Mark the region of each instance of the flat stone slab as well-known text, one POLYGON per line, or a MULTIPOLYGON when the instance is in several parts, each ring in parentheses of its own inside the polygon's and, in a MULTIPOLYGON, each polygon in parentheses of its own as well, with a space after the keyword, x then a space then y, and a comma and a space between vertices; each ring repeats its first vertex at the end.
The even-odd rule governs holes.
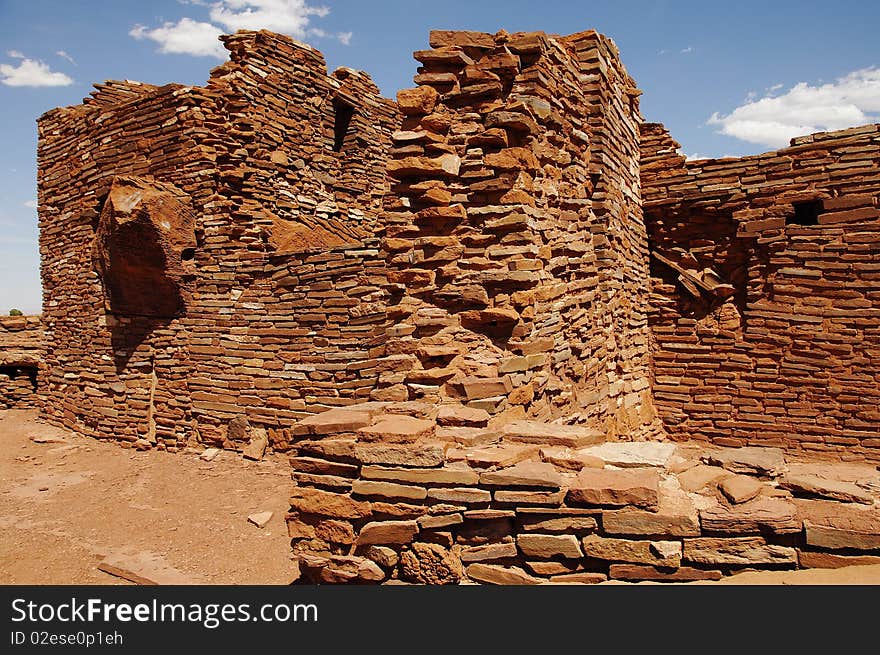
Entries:
POLYGON ((476 485, 479 480, 479 473, 469 468, 404 468, 386 467, 371 465, 366 465, 361 468, 361 477, 365 479, 384 480, 395 482, 423 484, 476 485))
POLYGON ((795 500, 799 514, 803 519, 806 536, 806 543, 811 546, 832 549, 844 549, 871 550, 880 549, 880 510, 857 505, 826 501, 795 500))
POLYGON ((358 537, 358 545, 364 545, 375 544, 379 545, 390 544, 401 544, 410 543, 419 531, 419 527, 416 521, 379 521, 367 523, 362 529, 358 537))
POLYGON ((697 493, 706 490, 713 490, 717 487, 721 480, 733 474, 728 471, 716 466, 710 466, 699 464, 678 474, 678 478, 681 488, 688 492, 693 492, 697 493))
POLYGON ((609 568, 609 577, 613 579, 636 581, 685 581, 708 580, 720 580, 722 576, 721 570, 706 570, 689 567, 681 567, 677 569, 661 568, 649 565, 623 564, 612 564, 609 568))
POLYGON ((519 567, 505 567, 497 565, 475 563, 468 566, 466 570, 467 576, 474 580, 488 584, 505 585, 531 585, 544 583, 543 581, 528 574, 519 567))
POLYGON ((680 542, 666 541, 661 542, 603 537, 596 535, 588 535, 582 539, 581 544, 585 556, 605 561, 655 565, 666 567, 678 568, 681 562, 682 546, 680 542))
POLYGON ((558 489, 564 484, 564 478, 554 466, 545 462, 525 461, 516 464, 511 467, 493 471, 486 471, 480 475, 480 483, 484 485, 507 487, 533 487, 553 489, 558 489))
POLYGON ((260 528, 264 528, 272 518, 274 514, 273 511, 263 511, 252 514, 247 517, 247 521, 260 528))
POLYGON ((606 464, 625 468, 634 467, 665 467, 676 450, 676 445, 660 442, 609 442, 598 445, 577 450, 575 454, 602 459, 606 464))
POLYGON ((604 433, 594 428, 585 426, 552 424, 536 421, 518 420, 503 426, 498 429, 505 441, 550 445, 565 446, 575 448, 604 442, 605 438, 604 433))
POLYGON ((699 536, 701 532, 699 516, 693 501, 688 495, 680 490, 673 491, 663 488, 660 494, 659 505, 655 512, 632 507, 604 511, 602 517, 602 525, 605 533, 613 535, 625 535, 667 537, 678 537, 699 536))
POLYGON ((482 468, 510 466, 533 457, 538 453, 538 447, 521 444, 498 444, 500 445, 470 449, 466 451, 465 458, 471 466, 482 468))
POLYGON ((295 435, 327 435, 348 432, 353 432, 372 423, 372 416, 370 412, 351 409, 339 408, 312 415, 301 420, 292 427, 295 435))
POLYGON ((517 547, 526 557, 535 557, 541 559, 549 559, 555 557, 559 557, 571 559, 579 559, 583 554, 576 536, 569 534, 532 534, 526 533, 517 535, 517 547))
POLYGON ((799 550, 798 553, 799 564, 801 568, 812 568, 833 569, 851 566, 880 565, 880 556, 872 555, 854 555, 850 556, 824 552, 814 551, 799 550))
POLYGON ((739 538, 700 538, 684 540, 683 561, 706 565, 723 565, 742 566, 762 564, 785 565, 797 565, 797 553, 794 548, 769 544, 761 537, 743 537, 739 538))
POLYGON ((873 505, 874 501, 874 496, 852 482, 841 481, 821 478, 815 475, 803 474, 793 474, 789 473, 784 476, 779 483, 782 488, 787 489, 798 495, 816 496, 846 502, 852 502, 873 505))
POLYGON ((433 443, 409 444, 357 443, 354 448, 357 460, 364 464, 373 464, 405 466, 416 468, 421 467, 434 467, 442 465, 445 461, 444 451, 441 445, 433 443))
POLYGON ((655 510, 659 504, 659 488, 660 476, 654 468, 629 469, 617 470, 584 468, 578 475, 568 492, 568 500, 573 503, 604 506, 622 506, 631 505, 655 510))
POLYGON ((783 473, 786 467, 783 450, 777 448, 747 447, 720 449, 705 456, 709 464, 722 467, 735 473, 750 474, 755 474, 764 476, 775 477, 783 473))
POLYGON ((756 498, 761 492, 764 485, 758 480, 752 477, 738 474, 731 474, 720 481, 719 488, 726 498, 733 504, 741 504, 756 498))
POLYGON ((365 441, 379 441, 389 443, 412 443, 422 438, 430 436, 433 432, 435 425, 433 421, 411 417, 406 415, 392 415, 384 416, 371 425, 361 428, 357 431, 359 438, 365 441))
POLYGON ((540 456, 542 460, 562 468, 578 471, 585 467, 596 468, 604 468, 605 464, 604 459, 583 453, 583 450, 574 450, 570 448, 559 446, 548 446, 540 449, 540 456))
POLYGON ((437 419, 437 424, 443 426, 476 427, 485 427, 491 417, 489 413, 481 409, 468 407, 461 405, 444 405, 438 410, 437 419))
POLYGON ((752 501, 731 507, 726 507, 718 503, 700 511, 700 517, 703 530, 716 533, 741 535, 758 534, 764 531, 776 533, 793 533, 800 532, 803 526, 799 518, 796 506, 789 500, 762 496, 752 501))

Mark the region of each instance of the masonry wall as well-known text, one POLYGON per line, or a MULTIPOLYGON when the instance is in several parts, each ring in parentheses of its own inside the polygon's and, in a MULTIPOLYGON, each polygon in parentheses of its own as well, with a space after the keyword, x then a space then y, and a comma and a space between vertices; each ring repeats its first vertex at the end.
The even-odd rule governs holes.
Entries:
POLYGON ((676 438, 709 440, 722 445, 774 445, 842 458, 880 458, 880 207, 880 126, 874 125, 793 139, 791 148, 742 159, 687 161, 676 153, 677 145, 659 124, 645 124, 642 129, 642 189, 652 252, 652 314, 655 404, 669 433, 676 438), (814 219, 815 225, 797 224, 814 219))
POLYGON ((651 421, 645 293, 647 289, 647 245, 639 204, 637 91, 622 66, 612 41, 593 32, 555 38, 541 33, 496 33, 432 31, 430 49, 414 53, 421 65, 415 78, 418 87, 397 95, 405 119, 396 134, 387 171, 394 184, 385 201, 389 279, 401 296, 390 309, 389 353, 399 356, 403 366, 382 376, 374 400, 462 402, 507 419, 526 415, 549 420, 561 417, 595 425, 628 438, 651 421))
POLYGON ((23 316, 11 317, 2 316, 0 320, 0 409, 33 408, 37 403, 37 373, 42 357, 43 333, 39 316, 23 316))
MULTIPOLYGON (((193 437, 217 444, 226 440, 225 422, 240 414, 272 429, 310 403, 337 402, 352 391, 328 383, 328 375, 346 382, 360 373, 339 371, 333 353, 346 353, 351 366, 368 348, 351 349, 352 334, 364 335, 376 314, 370 285, 378 251, 365 242, 377 228, 378 204, 384 192, 384 161, 394 106, 381 98, 367 75, 343 68, 329 77, 321 54, 309 47, 267 32, 243 32, 224 38, 232 59, 214 70, 206 87, 163 86, 114 81, 101 86, 83 105, 51 111, 40 119, 39 174, 41 249, 47 343, 43 412, 49 420, 95 436, 129 441, 140 447, 176 448, 193 437), (155 216, 142 216, 167 206, 169 195, 194 217, 193 248, 181 248, 174 235, 159 238, 162 251, 186 262, 179 280, 185 304, 175 313, 118 311, 106 293, 109 273, 95 264, 98 259, 112 261, 98 236, 105 223, 108 193, 122 183, 139 186, 159 199, 138 214, 150 239, 160 230, 155 216), (341 311, 352 314, 351 329, 334 332, 341 311), (337 114, 346 101, 354 102, 350 119, 340 126, 337 114), (305 333, 314 334, 315 351, 303 356, 305 333), (316 320, 314 308, 334 305, 338 307, 316 320), (287 285, 301 279, 303 288, 294 294, 287 285), (282 398, 276 387, 287 384, 282 398), (331 289, 330 278, 342 285, 331 289)), ((147 262, 159 271, 167 261, 147 262)), ((120 277, 136 280, 141 270, 120 277)))

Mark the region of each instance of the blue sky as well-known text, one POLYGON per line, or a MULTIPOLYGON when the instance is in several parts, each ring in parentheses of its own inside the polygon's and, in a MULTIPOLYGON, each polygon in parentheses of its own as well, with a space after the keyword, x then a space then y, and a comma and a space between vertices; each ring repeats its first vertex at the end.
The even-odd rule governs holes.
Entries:
POLYGON ((14 306, 30 313, 41 309, 36 221, 36 117, 55 106, 78 104, 95 83, 108 79, 133 79, 153 83, 203 84, 211 68, 220 63, 214 35, 244 27, 265 27, 288 33, 323 50, 331 70, 343 65, 368 71, 387 97, 411 85, 417 66, 411 51, 426 48, 429 29, 536 30, 565 34, 593 27, 612 37, 620 47, 625 65, 643 90, 642 109, 646 119, 666 123, 687 155, 703 157, 752 154, 780 147, 797 133, 880 121, 880 3, 870 0, 725 2, 676 0, 565 2, 559 1, 349 0, 0 0, 0 227, 0 313, 14 306))

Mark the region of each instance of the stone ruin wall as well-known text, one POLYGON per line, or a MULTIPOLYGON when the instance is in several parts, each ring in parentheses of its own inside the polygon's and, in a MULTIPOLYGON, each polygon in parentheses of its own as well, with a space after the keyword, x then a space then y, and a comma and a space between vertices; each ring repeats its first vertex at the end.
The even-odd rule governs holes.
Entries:
POLYGON ((678 146, 659 124, 642 126, 642 192, 652 254, 651 316, 655 404, 669 434, 677 439, 709 440, 723 446, 757 445, 772 446, 847 459, 880 459, 880 139, 880 126, 873 125, 793 139, 791 148, 740 159, 687 161, 675 152, 678 146))
POLYGON ((365 74, 342 68, 329 77, 321 53, 277 34, 249 32, 224 38, 231 60, 214 70, 206 87, 154 86, 128 82, 107 82, 81 106, 54 110, 40 118, 39 174, 40 240, 48 349, 40 383, 46 397, 41 410, 49 420, 94 436, 174 449, 196 436, 206 443, 226 444, 226 422, 241 415, 274 427, 303 416, 307 407, 355 399, 376 375, 356 362, 368 359, 368 343, 385 319, 375 297, 383 263, 372 240, 385 187, 384 164, 395 110, 365 74))
POLYGON ((42 360, 43 334, 39 316, 2 316, 0 320, 0 409, 23 409, 32 407, 38 404, 37 373, 42 360))
POLYGON ((44 410, 48 419, 92 435, 174 449, 191 439, 238 448, 250 433, 230 434, 225 426, 236 416, 268 429, 272 445, 284 449, 291 435, 288 427, 307 414, 370 399, 463 401, 508 420, 526 415, 588 422, 628 438, 652 424, 646 319, 647 251, 638 193, 638 92, 622 67, 614 44, 593 32, 555 39, 542 34, 432 33, 433 50, 420 52, 419 88, 402 93, 400 106, 381 98, 367 75, 344 68, 327 77, 321 53, 276 34, 245 32, 223 38, 232 59, 214 70, 205 88, 109 81, 78 107, 53 110, 40 119, 40 219, 48 342, 44 410))
POLYGON ((405 116, 387 167, 393 186, 385 201, 389 280, 399 285, 400 298, 388 310, 397 322, 389 333, 389 354, 401 358, 401 369, 380 377, 383 388, 373 395, 377 401, 423 400, 460 403, 495 414, 499 422, 527 416, 550 420, 562 417, 600 427, 610 435, 630 438, 651 424, 653 413, 648 382, 647 289, 647 248, 639 196, 638 155, 638 91, 620 63, 614 43, 592 31, 561 38, 538 33, 431 32, 429 49, 413 54, 422 65, 414 79, 418 86, 397 96, 405 116))

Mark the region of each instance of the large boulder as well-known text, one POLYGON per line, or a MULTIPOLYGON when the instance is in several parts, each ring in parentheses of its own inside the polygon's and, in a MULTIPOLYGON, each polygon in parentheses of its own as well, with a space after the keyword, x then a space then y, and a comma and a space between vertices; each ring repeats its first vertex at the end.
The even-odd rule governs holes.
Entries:
POLYGON ((103 282, 106 309, 115 315, 130 316, 173 317, 184 313, 190 294, 190 286, 195 273, 194 258, 196 245, 195 230, 195 213, 186 194, 170 184, 133 176, 116 176, 102 208, 94 240, 94 264, 103 282))

